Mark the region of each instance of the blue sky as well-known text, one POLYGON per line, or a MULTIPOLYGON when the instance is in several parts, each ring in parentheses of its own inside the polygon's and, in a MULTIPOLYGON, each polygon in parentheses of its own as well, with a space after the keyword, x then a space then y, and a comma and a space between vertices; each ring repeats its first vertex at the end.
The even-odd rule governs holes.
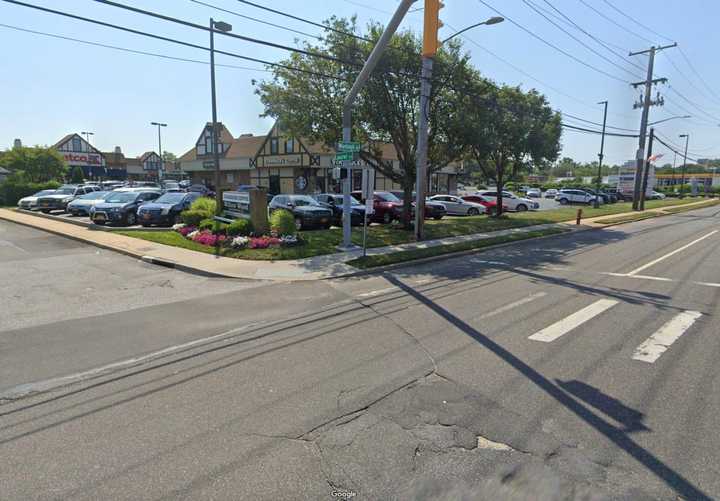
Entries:
MULTIPOLYGON (((677 2, 583 0, 622 27, 608 21, 578 0, 526 0, 607 59, 588 50, 537 14, 524 0, 482 0, 533 33, 574 56, 575 60, 556 51, 511 22, 470 30, 463 39, 475 66, 495 81, 541 90, 556 109, 593 122, 602 121, 601 99, 610 101, 608 123, 615 127, 637 130, 641 113, 631 107, 640 94, 626 83, 644 78, 644 72, 630 65, 647 66, 646 56, 621 59, 569 25, 550 5, 621 54, 647 48, 654 42, 678 41, 681 49, 669 49, 656 57, 655 77, 668 77, 670 86, 659 87, 667 106, 651 109, 651 120, 690 114, 691 120, 673 120, 657 126, 657 131, 679 145, 678 133, 691 133, 690 156, 720 157, 720 91, 716 49, 720 44, 717 21, 720 17, 720 2, 713 0, 689 0, 677 2), (657 33, 642 28, 613 8, 613 4, 657 33), (597 72, 579 61, 610 74, 615 78, 597 72)), ((9 147, 15 137, 27 144, 51 144, 69 132, 94 131, 93 144, 106 151, 119 144, 127 155, 137 155, 157 147, 156 131, 148 124, 152 121, 167 122, 162 146, 179 155, 192 146, 203 124, 210 119, 209 68, 204 64, 168 60, 27 33, 0 26, 0 110, 0 148, 9 147)), ((62 18, 0 1, 0 24, 182 58, 207 60, 206 52, 62 18)), ((270 77, 260 65, 220 55, 217 62, 244 68, 218 68, 219 117, 236 136, 242 133, 264 134, 272 124, 259 116, 263 111, 250 80, 270 77)), ((85 0, 25 0, 31 3, 206 45, 208 34, 85 0)), ((118 0, 125 3, 205 24, 210 16, 230 22, 237 33, 293 46, 299 35, 220 12, 188 0, 118 0)), ((319 22, 328 17, 357 15, 362 25, 371 19, 385 21, 397 2, 389 0, 340 0, 328 1, 254 0, 258 3, 319 22)), ((497 14, 478 0, 445 0, 443 36, 497 14)), ((257 9, 234 0, 202 0, 216 6, 310 33, 320 33, 320 29, 257 9)), ((564 132, 563 153, 585 162, 597 159, 600 136, 564 132)), ((219 36, 217 48, 277 62, 287 56, 284 51, 219 36)), ((636 139, 609 138, 606 144, 606 161, 616 164, 635 157, 636 139)), ((422 12, 411 13, 402 26, 420 31, 422 12)), ((673 160, 671 152, 660 163, 673 160)), ((568 118, 568 123, 583 124, 568 118)))

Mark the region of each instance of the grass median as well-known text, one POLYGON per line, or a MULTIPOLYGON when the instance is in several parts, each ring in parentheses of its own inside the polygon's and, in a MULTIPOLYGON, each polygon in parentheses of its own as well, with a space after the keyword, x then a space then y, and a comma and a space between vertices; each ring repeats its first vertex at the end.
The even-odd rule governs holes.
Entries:
POLYGON ((458 243, 396 252, 380 255, 362 257, 349 261, 348 264, 361 269, 366 269, 412 261, 448 254, 477 250, 496 245, 564 233, 571 230, 556 228, 549 228, 549 229, 517 233, 458 243))
MULTIPOLYGON (((632 206, 628 203, 606 204, 597 209, 586 206, 574 206, 542 211, 535 211, 519 213, 509 213, 500 218, 493 218, 485 216, 457 217, 446 217, 439 221, 431 220, 426 221, 425 226, 426 239, 435 239, 472 234, 479 234, 502 230, 575 220, 577 209, 583 209, 583 218, 617 214, 632 211, 632 206)), ((245 249, 241 250, 221 249, 221 255, 234 258, 254 260, 280 260, 299 259, 335 253, 342 242, 342 228, 333 228, 328 230, 304 231, 300 233, 306 244, 296 247, 268 249, 245 249)), ((406 230, 396 225, 375 225, 368 227, 367 238, 367 247, 373 248, 414 242, 413 230, 406 230)), ((215 249, 188 240, 175 232, 122 231, 117 233, 161 244, 168 245, 205 253, 214 253, 215 249)), ((646 208, 650 209, 696 202, 700 199, 687 198, 681 200, 677 199, 655 200, 646 202, 646 208)), ((353 244, 362 245, 363 239, 362 228, 354 227, 352 233, 353 244)))
POLYGON ((665 208, 664 212, 671 214, 683 212, 691 210, 696 210, 715 206, 720 205, 720 200, 709 200, 707 202, 693 206, 689 207, 678 207, 666 209, 665 208))

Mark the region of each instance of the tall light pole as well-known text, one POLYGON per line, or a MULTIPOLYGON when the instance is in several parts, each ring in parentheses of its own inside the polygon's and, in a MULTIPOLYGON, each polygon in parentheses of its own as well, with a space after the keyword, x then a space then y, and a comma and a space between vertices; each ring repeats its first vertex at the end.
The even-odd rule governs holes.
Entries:
POLYGON ((438 31, 443 26, 439 18, 439 11, 444 5, 440 0, 425 0, 421 80, 420 103, 418 121, 418 137, 416 151, 416 190, 415 225, 415 237, 418 242, 424 238, 424 219, 427 176, 427 162, 431 85, 434 58, 440 46, 453 38, 470 29, 483 25, 497 24, 504 21, 504 17, 492 17, 483 22, 468 27, 448 37, 442 41, 438 41, 438 31))
POLYGON ((600 152, 598 155, 599 159, 597 179, 596 186, 596 194, 594 204, 594 208, 599 208, 599 194, 601 186, 602 166, 603 159, 604 155, 604 147, 606 127, 607 114, 608 104, 608 100, 599 102, 598 104, 604 104, 604 113, 600 152))
POLYGON ((90 145, 91 144, 90 140, 90 136, 94 135, 94 132, 84 131, 80 133, 82 134, 80 135, 84 135, 88 144, 90 145))
POLYGON ((216 215, 220 216, 222 208, 222 202, 220 188, 220 158, 218 146, 217 115, 216 95, 215 72, 214 35, 215 31, 224 32, 229 32, 233 30, 230 24, 220 21, 214 21, 211 17, 210 22, 210 60, 211 82, 212 118, 212 141, 213 157, 215 172, 216 215))
POLYGON ((685 177, 687 161, 687 156, 689 140, 689 134, 682 134, 678 136, 681 138, 685 138, 686 142, 684 154, 684 159, 682 169, 681 181, 680 192, 680 198, 684 198, 683 189, 685 182, 685 177))
POLYGON ((693 117, 689 115, 685 115, 683 116, 675 116, 656 121, 649 123, 648 126, 652 126, 655 125, 672 120, 677 119, 688 119, 693 117))
MULTIPOLYGON (((84 135, 89 146, 91 146, 90 137, 94 135, 94 132, 84 131, 80 133, 82 134, 80 135, 84 135)), ((94 170, 92 168, 89 163, 89 158, 90 148, 88 148, 88 170, 91 174, 90 178, 95 177, 91 175, 94 174, 94 170)))
POLYGON ((163 177, 164 169, 164 163, 162 147, 161 136, 161 127, 167 127, 167 124, 163 123, 155 122, 151 122, 151 126, 157 126, 160 161, 160 164, 158 174, 158 181, 162 182, 164 175, 163 177))

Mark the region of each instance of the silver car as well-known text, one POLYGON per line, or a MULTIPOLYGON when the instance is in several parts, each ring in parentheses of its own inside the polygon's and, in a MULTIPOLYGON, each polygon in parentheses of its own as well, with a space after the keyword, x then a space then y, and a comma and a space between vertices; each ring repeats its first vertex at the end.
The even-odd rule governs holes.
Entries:
POLYGON ((32 195, 27 197, 21 198, 18 202, 18 206, 20 209, 31 210, 37 209, 37 202, 38 198, 44 196, 54 194, 57 190, 51 189, 49 190, 43 190, 32 195))
POLYGON ((429 198, 429 200, 443 204, 445 207, 448 215, 477 216, 486 212, 486 208, 481 204, 467 201, 455 196, 449 195, 436 195, 429 198))
POLYGON ((74 216, 89 216, 90 212, 90 209, 100 202, 104 201, 107 196, 113 192, 108 191, 96 191, 80 196, 68 204, 66 209, 68 213, 74 216))

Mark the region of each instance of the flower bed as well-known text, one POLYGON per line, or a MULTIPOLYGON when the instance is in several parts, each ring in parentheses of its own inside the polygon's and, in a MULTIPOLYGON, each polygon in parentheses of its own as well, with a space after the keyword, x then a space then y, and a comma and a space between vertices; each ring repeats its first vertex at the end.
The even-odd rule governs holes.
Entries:
POLYGON ((245 249, 262 249, 286 247, 290 247, 302 245, 302 240, 296 235, 287 235, 279 236, 275 234, 255 236, 246 236, 228 237, 222 232, 215 234, 209 230, 201 230, 193 226, 182 224, 173 225, 173 230, 189 240, 205 246, 212 247, 218 245, 236 250, 245 249))

